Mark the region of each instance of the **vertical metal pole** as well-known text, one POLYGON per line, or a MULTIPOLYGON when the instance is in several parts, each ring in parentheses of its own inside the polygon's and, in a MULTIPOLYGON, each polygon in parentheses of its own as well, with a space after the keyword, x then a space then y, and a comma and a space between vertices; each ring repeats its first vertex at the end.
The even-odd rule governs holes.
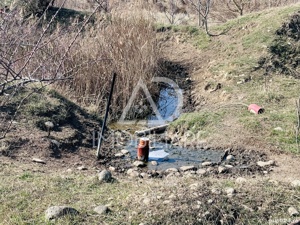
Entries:
POLYGON ((108 115, 108 113, 109 109, 112 96, 113 92, 114 85, 116 76, 116 73, 113 73, 113 76, 111 84, 111 88, 107 104, 106 109, 105 115, 104 118, 102 125, 101 135, 100 136, 98 141, 97 152, 97 159, 101 158, 100 157, 100 150, 103 138, 105 128, 108 115))

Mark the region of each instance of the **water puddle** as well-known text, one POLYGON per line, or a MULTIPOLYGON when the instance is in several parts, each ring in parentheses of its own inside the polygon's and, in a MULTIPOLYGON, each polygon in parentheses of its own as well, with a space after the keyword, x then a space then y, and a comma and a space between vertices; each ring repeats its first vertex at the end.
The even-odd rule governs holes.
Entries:
MULTIPOLYGON (((153 159, 149 158, 149 161, 147 165, 148 169, 155 170, 165 170, 169 168, 178 168, 182 166, 192 165, 196 166, 200 166, 201 163, 207 161, 214 163, 219 163, 224 154, 224 151, 216 150, 206 150, 202 149, 198 150, 193 150, 161 142, 154 142, 149 144, 151 145, 150 154, 154 151, 163 151, 169 154, 165 159, 153 159), (151 161, 156 161, 159 165, 152 165, 151 161)), ((137 140, 131 140, 125 148, 130 152, 132 159, 135 159, 137 155, 137 148, 138 144, 137 140)))
POLYGON ((162 120, 159 120, 155 114, 156 113, 154 113, 147 118, 148 122, 148 127, 163 125, 176 119, 180 116, 182 104, 182 90, 178 88, 176 88, 171 85, 165 85, 160 91, 158 100, 157 104, 158 114, 161 116, 162 120))

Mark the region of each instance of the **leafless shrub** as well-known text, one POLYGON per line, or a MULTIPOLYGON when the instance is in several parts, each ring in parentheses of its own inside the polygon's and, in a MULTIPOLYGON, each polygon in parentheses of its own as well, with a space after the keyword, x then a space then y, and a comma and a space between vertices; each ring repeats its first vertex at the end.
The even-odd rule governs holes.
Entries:
POLYGON ((65 63, 69 56, 70 51, 76 40, 90 19, 93 14, 91 14, 81 26, 72 26, 63 30, 58 28, 54 33, 50 28, 62 7, 63 3, 60 7, 48 22, 43 21, 44 16, 34 19, 24 19, 18 8, 4 14, 0 19, 0 34, 1 38, 0 43, 0 91, 1 103, 0 108, 2 124, 6 124, 8 126, 1 126, 2 135, 0 137, 4 137, 11 126, 12 122, 21 106, 26 98, 32 94, 30 93, 19 101, 19 105, 15 106, 11 111, 6 108, 15 97, 20 88, 32 83, 39 83, 48 85, 59 80, 65 80, 73 77, 72 71, 65 67, 65 63), (62 44, 58 40, 68 32, 73 32, 72 38, 62 44), (10 123, 5 123, 7 118, 11 118, 10 123))

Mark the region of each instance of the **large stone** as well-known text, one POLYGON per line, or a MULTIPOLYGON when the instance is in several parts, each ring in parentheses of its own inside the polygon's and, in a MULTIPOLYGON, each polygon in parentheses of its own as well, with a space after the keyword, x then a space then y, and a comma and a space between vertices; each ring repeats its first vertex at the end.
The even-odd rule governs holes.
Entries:
POLYGON ((98 175, 98 177, 99 181, 104 182, 110 182, 112 178, 111 172, 107 170, 105 170, 101 171, 98 175))
POLYGON ((146 165, 147 164, 141 161, 135 161, 133 164, 134 166, 139 167, 145 167, 146 165))
POLYGON ((226 192, 228 197, 232 197, 236 192, 237 191, 233 188, 226 188, 225 191, 226 192))
POLYGON ((117 154, 116 152, 115 157, 120 158, 124 156, 125 155, 121 152, 118 153, 117 154))
POLYGON ((95 212, 100 215, 103 214, 107 213, 109 210, 107 206, 103 205, 100 205, 94 208, 94 212, 95 212))
POLYGON ((279 127, 274 128, 275 131, 278 131, 283 132, 284 131, 283 128, 279 127))
POLYGON ((209 161, 205 162, 204 162, 201 164, 203 167, 207 166, 211 166, 212 164, 212 162, 207 162, 209 161))
POLYGON ((129 152, 129 151, 125 149, 123 149, 122 148, 121 153, 125 155, 130 153, 129 152))
POLYGON ((46 162, 45 161, 38 158, 33 158, 32 161, 38 163, 42 164, 46 164, 46 162))
POLYGON ((139 172, 133 169, 128 169, 127 174, 128 175, 131 177, 139 177, 139 172))
POLYGON ((112 172, 116 171, 116 168, 112 166, 111 167, 110 165, 109 170, 112 172))
POLYGON ((157 166, 158 164, 158 162, 156 161, 151 161, 151 163, 153 166, 157 166))
POLYGON ((180 170, 184 172, 191 170, 197 169, 194 167, 196 166, 190 165, 192 166, 184 166, 180 167, 180 170))
POLYGON ((232 165, 226 164, 225 167, 229 169, 233 168, 233 166, 232 165))
POLYGON ((225 158, 227 159, 225 160, 230 162, 235 160, 235 157, 233 155, 229 155, 225 158))
POLYGON ((206 170, 204 169, 198 169, 197 172, 197 174, 201 175, 205 175, 206 174, 206 170))
POLYGON ((52 206, 46 210, 45 215, 46 220, 50 220, 54 219, 67 215, 78 215, 79 213, 76 209, 66 206, 52 206))
POLYGON ((289 215, 292 216, 299 216, 299 211, 294 207, 289 207, 288 210, 289 215))
POLYGON ((218 172, 221 173, 225 173, 227 170, 227 168, 222 166, 219 166, 218 168, 218 172))
POLYGON ((53 122, 49 121, 47 121, 46 123, 45 121, 45 126, 49 129, 55 128, 54 127, 54 126, 53 122))
POLYGON ((258 161, 257 164, 258 166, 263 167, 271 166, 275 165, 275 161, 271 160, 265 162, 263 161, 258 161))
POLYGON ((167 168, 165 172, 168 173, 174 173, 178 172, 178 169, 176 168, 168 168, 168 170, 167 168))

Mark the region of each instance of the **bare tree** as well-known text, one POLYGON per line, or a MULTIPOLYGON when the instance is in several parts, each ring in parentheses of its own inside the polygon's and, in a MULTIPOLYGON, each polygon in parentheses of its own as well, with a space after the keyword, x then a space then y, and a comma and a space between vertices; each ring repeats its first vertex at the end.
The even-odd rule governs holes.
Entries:
POLYGON ((212 35, 209 32, 208 26, 208 22, 211 6, 213 1, 211 0, 188 0, 190 3, 194 11, 196 11, 196 12, 198 16, 198 25, 200 26, 204 26, 205 30, 208 35, 212 35))
POLYGON ((170 24, 175 24, 176 20, 176 16, 178 7, 177 4, 177 0, 169 0, 169 7, 166 7, 165 10, 165 14, 170 24))
MULTIPOLYGON (((0 19, 0 97, 5 96, 0 103, 0 107, 5 105, 14 98, 19 89, 33 83, 38 83, 48 85, 55 82, 72 78, 72 71, 63 67, 66 61, 71 48, 86 25, 93 15, 93 13, 86 19, 80 27, 74 27, 77 32, 70 38, 69 42, 59 47, 60 42, 58 41, 63 32, 68 32, 68 29, 63 30, 59 28, 56 32, 50 31, 54 21, 66 0, 64 1, 52 17, 50 21, 44 24, 43 17, 28 20, 24 20, 20 15, 17 9, 3 15, 0 19), (60 51, 53 51, 55 45, 60 51)), ((11 123, 6 125, 6 129, 2 128, 2 134, 0 134, 0 138, 4 138, 11 125, 13 120, 24 101, 22 100, 11 118, 11 123)), ((30 94, 23 99, 25 99, 32 94, 30 94)), ((97 7, 94 12, 99 9, 97 7)), ((51 3, 49 2, 48 8, 51 3)))

